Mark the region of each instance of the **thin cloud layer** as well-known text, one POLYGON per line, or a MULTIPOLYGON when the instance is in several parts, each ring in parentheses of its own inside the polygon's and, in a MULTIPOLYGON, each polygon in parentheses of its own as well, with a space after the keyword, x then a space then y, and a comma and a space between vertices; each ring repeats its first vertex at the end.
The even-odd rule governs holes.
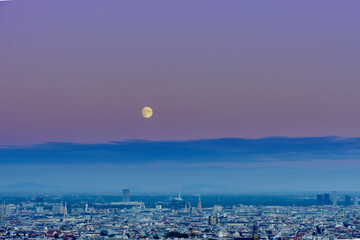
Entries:
POLYGON ((356 163, 360 156, 360 138, 319 137, 315 138, 300 138, 273 137, 258 139, 242 139, 238 138, 228 139, 209 139, 182 141, 152 141, 134 140, 96 144, 58 143, 53 142, 23 147, 12 147, 0 149, 0 164, 4 165, 21 164, 124 164, 147 164, 168 165, 174 164, 215 166, 224 164, 230 166, 234 164, 254 164, 264 167, 283 162, 305 162, 312 161, 318 164, 325 162, 334 163, 339 162, 356 163))

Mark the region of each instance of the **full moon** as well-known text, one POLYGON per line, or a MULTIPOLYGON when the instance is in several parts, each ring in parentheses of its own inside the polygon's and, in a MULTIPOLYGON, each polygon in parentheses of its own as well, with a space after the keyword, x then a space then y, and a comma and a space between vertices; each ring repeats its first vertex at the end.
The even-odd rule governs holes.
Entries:
POLYGON ((150 118, 153 114, 153 110, 149 107, 144 107, 142 110, 142 116, 145 118, 150 118))

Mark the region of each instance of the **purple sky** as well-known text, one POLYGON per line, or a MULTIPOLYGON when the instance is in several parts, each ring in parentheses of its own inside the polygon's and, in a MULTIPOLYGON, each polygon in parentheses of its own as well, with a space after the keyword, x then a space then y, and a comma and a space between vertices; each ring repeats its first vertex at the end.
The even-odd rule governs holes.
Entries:
POLYGON ((335 135, 347 137, 360 137, 360 105, 360 1, 233 1, 91 1, 87 0, 69 1, 23 1, 0 2, 0 145, 18 145, 54 141, 79 142, 99 142, 127 139, 152 139, 157 140, 231 137, 254 138, 269 136, 316 136, 335 135), (141 108, 148 105, 154 109, 154 116, 148 120, 141 117, 141 108))

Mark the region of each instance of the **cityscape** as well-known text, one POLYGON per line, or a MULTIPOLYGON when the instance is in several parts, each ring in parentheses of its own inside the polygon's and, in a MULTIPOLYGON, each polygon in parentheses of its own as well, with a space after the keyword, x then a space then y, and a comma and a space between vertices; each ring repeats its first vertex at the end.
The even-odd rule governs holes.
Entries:
POLYGON ((307 197, 307 206, 300 206, 304 203, 290 205, 276 205, 280 202, 273 202, 274 205, 248 205, 240 203, 236 195, 230 196, 217 196, 219 201, 212 206, 207 201, 208 195, 202 198, 200 194, 182 195, 180 188, 177 196, 152 196, 152 198, 137 195, 131 196, 130 189, 123 189, 122 196, 114 195, 110 196, 69 194, 46 194, 38 197, 18 195, 2 196, 3 202, 0 208, 0 239, 184 239, 188 238, 197 239, 284 240, 297 240, 301 239, 316 240, 355 239, 360 238, 360 209, 358 203, 358 197, 347 194, 340 196, 335 192, 331 193, 320 193, 313 197, 307 197), (222 197, 227 197, 230 201, 222 202, 222 197))
POLYGON ((105 240, 131 239, 275 240, 360 240, 360 29, 360 0, 170 0, 0 0, 0 240, 105 240))

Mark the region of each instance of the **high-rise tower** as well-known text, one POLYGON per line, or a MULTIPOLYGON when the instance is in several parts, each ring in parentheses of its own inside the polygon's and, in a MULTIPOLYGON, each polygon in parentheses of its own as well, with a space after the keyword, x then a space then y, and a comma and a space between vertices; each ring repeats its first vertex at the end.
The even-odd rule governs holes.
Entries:
POLYGON ((123 202, 130 202, 130 190, 128 189, 123 189, 123 193, 122 198, 123 202))
POLYGON ((175 200, 182 201, 181 195, 181 191, 179 187, 178 198, 175 198, 175 200))
POLYGON ((203 211, 202 210, 201 197, 199 193, 198 209, 199 211, 203 211))
POLYGON ((68 213, 67 208, 67 203, 65 202, 63 214, 63 217, 67 217, 68 213))
POLYGON ((324 205, 324 198, 323 194, 317 194, 317 205, 320 206, 324 205))
POLYGON ((358 196, 355 196, 354 199, 354 205, 357 206, 358 206, 358 196))
POLYGON ((324 196, 324 205, 330 205, 330 194, 329 193, 325 193, 324 196))
POLYGON ((332 195, 333 200, 332 198, 333 202, 333 206, 337 206, 337 194, 335 190, 332 195))
POLYGON ((351 196, 349 195, 345 195, 345 204, 346 206, 350 206, 351 204, 351 196))

